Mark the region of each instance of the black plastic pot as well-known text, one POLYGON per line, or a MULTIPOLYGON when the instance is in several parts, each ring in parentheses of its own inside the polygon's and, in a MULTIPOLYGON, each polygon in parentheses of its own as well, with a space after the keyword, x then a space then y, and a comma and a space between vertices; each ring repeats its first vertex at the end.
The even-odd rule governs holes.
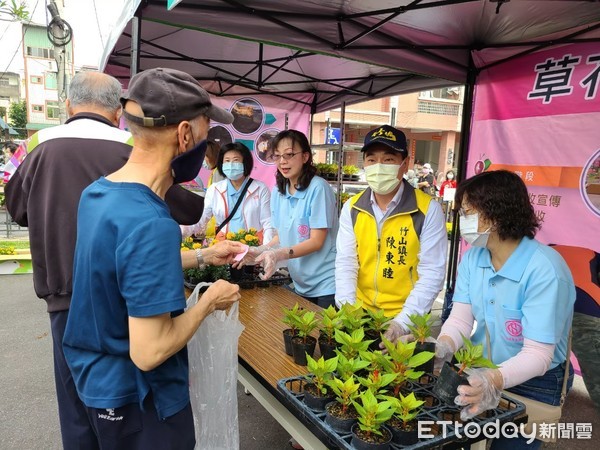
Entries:
MULTIPOLYGON (((426 351, 430 352, 435 354, 435 342, 427 342, 421 343, 417 342, 415 348, 414 354, 417 354, 426 351)), ((419 366, 418 366, 413 370, 418 371, 423 371, 429 374, 433 373, 434 367, 434 363, 435 357, 432 357, 429 361, 419 366)))
POLYGON ((285 349, 285 353, 290 356, 293 356, 292 339, 295 336, 297 336, 297 331, 293 332, 293 330, 291 329, 287 329, 283 330, 283 337, 285 349))
POLYGON ((356 433, 357 429, 360 430, 358 424, 354 424, 351 429, 352 433, 351 445, 357 450, 388 450, 390 447, 390 443, 392 440, 392 432, 383 425, 380 430, 384 437, 385 441, 380 443, 375 443, 367 442, 361 439, 356 433))
POLYGON ((325 360, 332 358, 336 356, 335 349, 337 348, 337 344, 334 340, 330 343, 327 342, 327 338, 322 338, 324 339, 319 339, 319 345, 321 356, 323 356, 325 360))
POLYGON ((382 341, 381 337, 381 333, 377 331, 369 329, 365 330, 365 340, 372 340, 373 342, 369 345, 369 349, 370 351, 374 351, 381 350, 379 346, 379 345, 382 341))
POLYGON ((409 429, 404 429, 400 426, 401 427, 394 427, 387 421, 386 425, 392 433, 392 442, 402 445, 406 446, 415 444, 419 441, 418 434, 418 423, 415 421, 409 423, 409 429))
POLYGON ((240 289, 252 289, 255 287, 256 283, 255 281, 249 280, 242 280, 238 282, 240 289))
POLYGON ((294 361, 297 365, 306 366, 307 362, 306 354, 309 354, 312 358, 316 345, 316 338, 309 336, 306 337, 306 344, 303 337, 297 336, 292 339, 292 345, 294 361))
POLYGON ((304 403, 310 408, 315 411, 321 412, 325 410, 325 406, 335 398, 331 395, 327 396, 318 396, 313 394, 312 390, 317 391, 316 385, 309 383, 304 388, 304 403))
POLYGON ((336 400, 327 404, 325 408, 326 415, 325 422, 331 426, 334 430, 341 434, 349 434, 353 425, 357 422, 358 418, 341 418, 331 413, 332 408, 340 405, 336 400))
POLYGON ((433 392, 441 401, 449 405, 455 406, 454 400, 458 394, 457 391, 458 386, 468 383, 466 374, 458 374, 457 370, 446 361, 443 366, 437 381, 434 387, 433 392))

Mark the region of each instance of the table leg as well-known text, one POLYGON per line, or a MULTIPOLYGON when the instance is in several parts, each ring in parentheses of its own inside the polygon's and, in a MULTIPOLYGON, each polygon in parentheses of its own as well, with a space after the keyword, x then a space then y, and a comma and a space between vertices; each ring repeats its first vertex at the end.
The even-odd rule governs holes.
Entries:
POLYGON ((238 364, 238 379, 242 384, 259 402, 281 425, 306 450, 326 450, 327 448, 318 438, 255 378, 242 366, 238 364))

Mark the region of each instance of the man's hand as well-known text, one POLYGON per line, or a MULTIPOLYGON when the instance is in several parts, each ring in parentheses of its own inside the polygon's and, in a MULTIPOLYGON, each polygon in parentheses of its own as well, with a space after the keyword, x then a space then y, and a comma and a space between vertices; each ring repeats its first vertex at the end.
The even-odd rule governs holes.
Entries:
POLYGON ((208 302, 210 312, 217 310, 225 310, 241 298, 239 291, 239 286, 228 282, 224 280, 218 280, 210 286, 199 299, 199 302, 208 302))
POLYGON ((215 265, 223 265, 232 263, 235 256, 245 250, 245 247, 240 242, 228 241, 222 241, 201 251, 206 264, 215 265))
POLYGON ((486 369, 476 368, 469 371, 468 385, 462 385, 457 388, 458 395, 455 400, 455 404, 466 407, 461 410, 460 418, 464 421, 478 415, 487 410, 495 408, 498 406, 503 386, 503 379, 499 370, 495 369, 486 369))
MULTIPOLYGON (((395 344, 400 338, 409 334, 396 320, 392 320, 389 325, 383 337, 392 343, 395 344)), ((384 346, 383 342, 379 344, 381 349, 385 349, 385 344, 384 346)))

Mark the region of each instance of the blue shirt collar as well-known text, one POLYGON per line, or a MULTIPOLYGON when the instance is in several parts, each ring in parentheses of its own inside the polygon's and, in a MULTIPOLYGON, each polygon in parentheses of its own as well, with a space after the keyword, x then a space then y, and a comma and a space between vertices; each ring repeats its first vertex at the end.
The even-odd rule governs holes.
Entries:
POLYGON ((296 189, 296 191, 292 196, 289 191, 289 184, 286 184, 286 198, 304 198, 306 195, 307 189, 301 190, 296 189))
POLYGON ((244 186, 247 181, 247 178, 242 184, 239 189, 236 190, 235 188, 229 179, 227 179, 227 195, 232 197, 235 196, 240 193, 241 190, 244 186))
MULTIPOLYGON (((527 237, 523 237, 520 243, 502 267, 496 274, 500 276, 518 282, 521 278, 531 258, 537 247, 536 242, 532 239, 527 237)), ((493 268, 491 261, 491 254, 486 248, 478 262, 478 267, 488 267, 493 268)))

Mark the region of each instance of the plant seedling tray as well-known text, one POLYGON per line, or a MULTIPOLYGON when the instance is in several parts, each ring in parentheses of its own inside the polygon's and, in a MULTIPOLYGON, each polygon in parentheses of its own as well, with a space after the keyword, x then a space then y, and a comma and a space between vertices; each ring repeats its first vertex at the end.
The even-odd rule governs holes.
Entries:
MULTIPOLYGON (((340 434, 325 422, 326 412, 312 410, 304 402, 304 386, 309 382, 302 376, 280 379, 277 384, 278 389, 295 409, 305 418, 329 438, 331 444, 342 449, 351 450, 355 448, 350 444, 352 437, 352 433, 340 434)), ((455 433, 454 420, 444 418, 445 413, 458 413, 460 409, 448 406, 438 401, 434 406, 424 407, 417 420, 433 421, 452 420, 454 424, 446 426, 446 435, 442 436, 441 427, 435 424, 427 425, 432 428, 428 433, 436 435, 432 438, 421 439, 418 443, 408 446, 391 443, 390 448, 395 450, 408 449, 430 449, 444 445, 444 448, 455 448, 451 443, 456 443, 456 448, 479 441, 480 437, 470 439, 461 434, 462 438, 458 439, 455 433)), ((470 420, 473 422, 477 422, 481 428, 487 423, 497 420, 500 424, 508 422, 520 423, 525 421, 525 405, 502 394, 500 405, 495 409, 487 411, 481 415, 470 420), (515 420, 519 415, 524 417, 515 420)), ((402 390, 406 392, 413 392, 417 395, 436 397, 432 392, 437 378, 432 375, 426 374, 421 379, 421 383, 408 382, 408 386, 402 390)))

